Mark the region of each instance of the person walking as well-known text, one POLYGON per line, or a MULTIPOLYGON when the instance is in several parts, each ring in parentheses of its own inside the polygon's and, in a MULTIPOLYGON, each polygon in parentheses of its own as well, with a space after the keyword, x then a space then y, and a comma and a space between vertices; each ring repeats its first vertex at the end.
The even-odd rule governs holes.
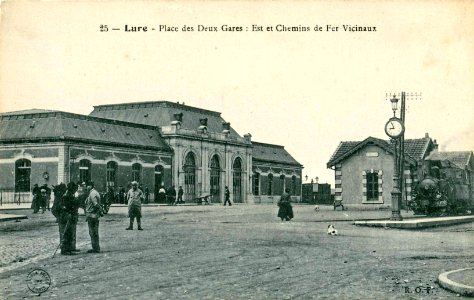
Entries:
POLYGON ((92 249, 87 251, 89 253, 100 253, 99 236, 99 220, 102 214, 102 209, 100 203, 100 195, 94 187, 94 183, 90 181, 87 185, 88 196, 85 201, 85 205, 86 221, 88 222, 89 234, 91 239, 92 249))
POLYGON ((142 191, 138 188, 138 184, 135 180, 132 183, 132 188, 128 191, 127 195, 128 205, 128 215, 130 219, 130 223, 128 228, 125 229, 128 230, 133 230, 133 226, 134 220, 136 217, 137 221, 138 230, 143 230, 141 226, 141 202, 144 198, 144 195, 142 191))
POLYGON ((232 203, 230 201, 230 192, 227 186, 225 186, 225 197, 224 206, 226 206, 227 201, 229 204, 229 206, 232 206, 232 203))
POLYGON ((289 188, 286 188, 284 193, 282 194, 280 199, 278 203, 279 209, 278 214, 278 216, 283 222, 284 220, 289 221, 294 217, 292 208, 291 203, 291 198, 289 194, 290 190, 289 188))
POLYGON ((179 186, 178 192, 178 196, 177 201, 179 203, 184 203, 183 198, 184 192, 182 186, 179 186))

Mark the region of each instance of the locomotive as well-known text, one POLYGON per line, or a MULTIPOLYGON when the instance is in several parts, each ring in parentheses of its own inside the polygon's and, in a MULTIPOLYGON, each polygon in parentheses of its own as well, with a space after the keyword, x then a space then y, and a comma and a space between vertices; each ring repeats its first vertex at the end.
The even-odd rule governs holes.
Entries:
POLYGON ((417 214, 424 214, 430 216, 442 216, 466 214, 470 213, 472 208, 472 204, 470 186, 468 182, 463 174, 462 169, 456 167, 451 164, 441 163, 431 166, 429 174, 423 177, 414 187, 412 194, 412 201, 409 202, 410 208, 417 214))

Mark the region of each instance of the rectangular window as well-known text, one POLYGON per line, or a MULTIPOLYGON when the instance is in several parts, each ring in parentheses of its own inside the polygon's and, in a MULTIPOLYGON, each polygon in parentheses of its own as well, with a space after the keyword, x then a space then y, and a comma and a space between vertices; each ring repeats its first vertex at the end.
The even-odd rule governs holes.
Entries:
POLYGON ((367 182, 366 186, 367 194, 367 201, 375 201, 379 199, 379 191, 378 186, 379 188, 378 179, 378 173, 367 173, 366 176, 367 182))

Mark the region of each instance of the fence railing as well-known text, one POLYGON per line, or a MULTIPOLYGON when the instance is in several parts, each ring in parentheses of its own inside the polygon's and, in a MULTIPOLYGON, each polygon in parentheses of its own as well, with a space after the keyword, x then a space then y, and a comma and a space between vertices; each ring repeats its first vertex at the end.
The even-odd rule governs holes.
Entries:
POLYGON ((31 192, 15 192, 14 190, 8 189, 0 189, 0 205, 7 204, 17 204, 19 205, 23 203, 31 203, 32 201, 33 196, 32 196, 31 192))

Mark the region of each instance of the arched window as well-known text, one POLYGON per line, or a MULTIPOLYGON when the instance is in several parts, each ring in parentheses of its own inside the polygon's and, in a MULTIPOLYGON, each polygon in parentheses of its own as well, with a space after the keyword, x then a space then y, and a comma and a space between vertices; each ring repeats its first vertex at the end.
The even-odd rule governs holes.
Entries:
POLYGON ((218 155, 214 155, 211 160, 210 171, 210 193, 212 197, 212 202, 220 202, 220 163, 218 155))
POLYGON ((196 194, 196 163, 194 153, 190 152, 186 155, 186 156, 183 168, 184 169, 185 183, 184 197, 186 202, 192 202, 196 197, 195 192, 196 194))
POLYGON ((240 158, 236 158, 233 164, 233 197, 234 202, 242 202, 242 162, 240 158))
POLYGON ((136 182, 140 183, 141 177, 142 167, 139 163, 135 163, 133 164, 132 165, 132 181, 138 181, 136 182))
POLYGON ((253 176, 253 194, 255 195, 259 195, 260 190, 260 174, 258 173, 254 173, 253 176))
POLYGON ((281 193, 284 193, 286 189, 285 180, 285 175, 281 174, 279 178, 280 178, 280 184, 279 184, 281 188, 281 193))
POLYGON ((115 188, 116 184, 117 165, 117 163, 113 161, 109 161, 107 164, 106 177, 106 183, 108 189, 110 187, 115 188))
POLYGON ((20 159, 15 162, 15 191, 18 192, 29 192, 30 190, 30 183, 31 165, 31 161, 26 159, 20 159))
POLYGON ((269 174, 268 177, 268 188, 267 193, 269 196, 273 195, 273 174, 269 174))
POLYGON ((79 176, 80 182, 86 182, 86 183, 91 180, 91 163, 90 161, 86 159, 82 159, 79 163, 79 176))

